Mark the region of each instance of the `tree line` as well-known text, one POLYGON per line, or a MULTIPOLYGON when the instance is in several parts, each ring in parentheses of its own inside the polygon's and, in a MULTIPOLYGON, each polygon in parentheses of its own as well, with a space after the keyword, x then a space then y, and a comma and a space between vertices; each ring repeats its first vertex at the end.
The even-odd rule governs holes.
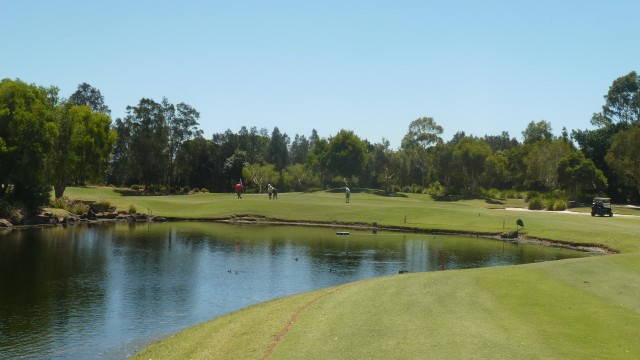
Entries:
POLYGON ((591 120, 594 130, 562 130, 561 136, 554 136, 549 121, 531 121, 522 132, 522 142, 506 132, 496 135, 472 136, 460 131, 447 141, 442 138, 444 130, 432 117, 422 117, 411 122, 399 148, 393 150, 386 139, 373 143, 360 137, 351 130, 343 129, 328 137, 321 137, 314 129, 309 136, 297 134, 292 138, 275 126, 272 130, 242 127, 236 133, 229 129, 205 138, 199 127, 200 112, 186 103, 173 104, 165 97, 159 102, 146 98, 127 108, 124 118, 112 119, 100 91, 85 82, 67 99, 61 98, 56 87, 47 88, 5 78, 0 85, 0 201, 33 209, 47 202, 52 188, 57 199, 69 184, 107 184, 120 187, 138 186, 150 193, 163 193, 195 189, 216 192, 231 191, 233 184, 241 178, 248 191, 260 193, 271 183, 281 191, 311 191, 345 186, 376 189, 388 194, 395 192, 426 192, 436 195, 474 196, 487 189, 552 192, 562 192, 568 198, 580 200, 599 194, 607 194, 619 201, 638 201, 640 192, 640 79, 635 71, 614 80, 605 97, 602 111, 594 114, 591 120))

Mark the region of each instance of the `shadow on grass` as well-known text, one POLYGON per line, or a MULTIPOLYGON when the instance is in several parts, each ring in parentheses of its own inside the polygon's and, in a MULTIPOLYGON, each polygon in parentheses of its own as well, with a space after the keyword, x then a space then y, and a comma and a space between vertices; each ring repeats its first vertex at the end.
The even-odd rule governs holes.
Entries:
POLYGON ((486 197, 485 202, 489 204, 500 205, 504 205, 505 203, 506 202, 497 199, 487 198, 486 197))
MULTIPOLYGON (((376 195, 386 197, 391 197, 406 198, 409 197, 405 194, 400 193, 392 192, 388 194, 383 190, 378 189, 358 188, 352 188, 350 193, 364 193, 376 195)), ((346 188, 342 187, 343 188, 337 188, 325 190, 326 192, 331 193, 344 193, 346 188)))
POLYGON ((487 204, 503 205, 506 203, 501 200, 489 198, 479 195, 475 196, 471 195, 462 195, 446 194, 444 195, 432 195, 432 197, 435 201, 446 202, 454 202, 466 200, 484 200, 487 204))
POLYGON ((118 188, 112 190, 117 193, 118 193, 122 196, 156 196, 179 195, 187 195, 189 194, 179 191, 173 191, 167 190, 163 191, 157 190, 158 191, 136 190, 124 188, 118 188))

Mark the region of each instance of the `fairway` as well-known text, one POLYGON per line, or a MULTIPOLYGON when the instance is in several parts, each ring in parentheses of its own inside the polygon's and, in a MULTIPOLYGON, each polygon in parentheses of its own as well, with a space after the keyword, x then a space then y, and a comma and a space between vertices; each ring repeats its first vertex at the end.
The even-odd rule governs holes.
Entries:
POLYGON ((277 201, 269 201, 265 195, 246 195, 240 200, 229 194, 207 194, 159 197, 124 197, 108 188, 69 188, 67 196, 74 199, 108 201, 125 211, 132 204, 139 210, 167 217, 201 219, 219 219, 251 214, 266 219, 334 223, 337 228, 346 224, 372 224, 430 230, 492 234, 515 229, 516 219, 523 219, 525 236, 579 244, 599 244, 621 252, 619 254, 516 266, 397 275, 357 282, 259 304, 186 330, 154 345, 139 354, 138 358, 292 359, 432 358, 605 359, 636 359, 640 357, 640 242, 638 235, 640 219, 636 217, 603 218, 562 213, 506 211, 503 207, 519 205, 512 200, 504 204, 489 203, 483 200, 438 202, 425 195, 389 198, 368 194, 352 194, 350 204, 344 204, 344 193, 282 193, 277 201))

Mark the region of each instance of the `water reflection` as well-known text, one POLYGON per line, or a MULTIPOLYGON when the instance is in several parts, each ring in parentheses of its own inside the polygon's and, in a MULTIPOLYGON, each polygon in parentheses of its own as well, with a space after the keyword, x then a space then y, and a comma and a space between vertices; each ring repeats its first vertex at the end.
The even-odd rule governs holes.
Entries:
POLYGON ((150 342, 194 324, 269 299, 377 276, 396 274, 400 271, 420 272, 436 270, 525 263, 587 255, 566 250, 511 244, 492 240, 426 235, 353 232, 347 237, 335 236, 335 230, 320 228, 245 226, 201 223, 136 224, 117 224, 27 229, 0 234, 0 353, 2 358, 125 358, 150 342))

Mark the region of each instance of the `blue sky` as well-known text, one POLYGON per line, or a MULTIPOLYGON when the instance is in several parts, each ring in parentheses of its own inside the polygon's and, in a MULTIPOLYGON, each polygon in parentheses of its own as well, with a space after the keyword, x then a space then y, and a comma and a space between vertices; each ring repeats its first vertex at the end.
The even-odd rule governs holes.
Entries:
POLYGON ((396 149, 412 121, 423 116, 433 117, 445 130, 443 138, 448 141, 457 130, 479 136, 507 131, 518 140, 529 121, 548 120, 557 135, 563 129, 590 129, 590 115, 601 110, 603 98, 614 79, 640 69, 640 2, 636 1, 317 1, 66 1, 0 0, 0 32, 3 38, 0 53, 0 76, 45 86, 59 86, 62 97, 69 97, 83 81, 99 89, 114 117, 125 117, 127 105, 136 105, 142 97, 190 104, 201 113, 200 126, 208 139, 214 132, 237 131, 243 126, 272 129, 276 126, 292 138, 297 134, 309 136, 314 127, 323 138, 334 135, 341 129, 348 129, 374 143, 386 137, 396 149))

